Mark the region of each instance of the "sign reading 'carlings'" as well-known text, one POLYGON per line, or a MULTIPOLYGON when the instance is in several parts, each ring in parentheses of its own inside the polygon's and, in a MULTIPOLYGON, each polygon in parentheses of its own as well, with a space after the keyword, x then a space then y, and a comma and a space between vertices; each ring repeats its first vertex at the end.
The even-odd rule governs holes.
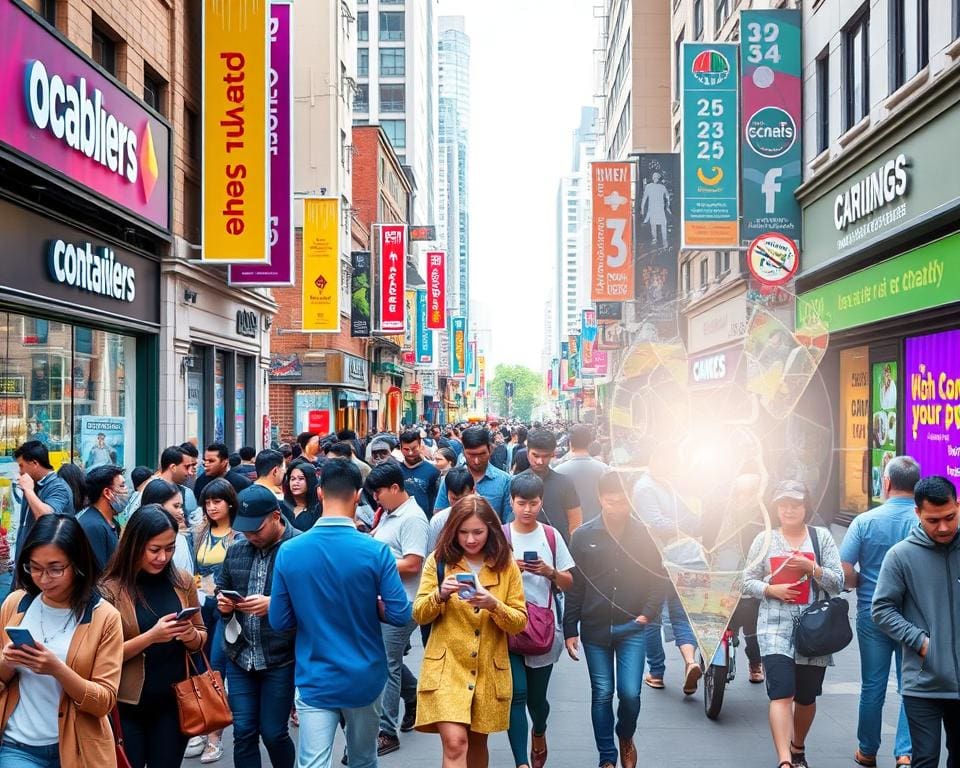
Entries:
POLYGON ((432 330, 442 330, 446 329, 445 296, 446 287, 445 252, 427 252, 427 299, 428 303, 427 322, 427 327, 432 330))
POLYGON ((403 333, 405 328, 405 226, 382 224, 379 228, 379 249, 378 272, 380 290, 378 300, 378 331, 390 333, 403 333))
POLYGON ((0 141, 28 156, 31 160, 64 176, 67 184, 74 184, 165 231, 170 229, 170 126, 90 63, 88 59, 44 27, 28 11, 10 0, 0 2, 0 49, 5 57, 0 67, 0 92, 7 97, 0 113, 0 141))
POLYGON ((634 273, 631 219, 631 164, 626 162, 591 162, 592 186, 592 231, 593 237, 592 260, 592 282, 591 301, 623 301, 632 300, 634 295, 634 273))

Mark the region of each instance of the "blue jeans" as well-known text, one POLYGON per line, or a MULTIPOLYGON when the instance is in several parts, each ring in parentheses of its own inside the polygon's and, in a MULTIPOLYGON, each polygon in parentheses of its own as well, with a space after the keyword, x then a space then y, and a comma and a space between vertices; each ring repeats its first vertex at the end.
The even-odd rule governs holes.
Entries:
POLYGON ((294 697, 294 664, 258 671, 246 671, 228 659, 227 669, 228 697, 233 716, 234 760, 237 765, 260 768, 261 764, 259 741, 261 737, 269 755, 273 768, 292 768, 295 764, 295 749, 288 731, 289 716, 294 697))
POLYGON ((627 739, 632 738, 636 730, 640 707, 641 684, 645 657, 645 628, 633 622, 612 627, 612 637, 610 646, 596 645, 584 642, 583 646, 591 683, 591 715, 596 744, 599 754, 599 763, 610 762, 617 765, 618 750, 614 740, 614 731, 619 738, 627 739), (615 689, 618 697, 618 707, 615 727, 612 702, 615 689))
POLYGON ((349 709, 323 709, 310 706, 301 699, 298 691, 295 701, 300 723, 297 768, 331 768, 332 762, 334 738, 342 716, 346 723, 345 730, 349 768, 377 768, 377 740, 379 728, 379 699, 366 707, 349 709))
POLYGON ((209 598, 202 607, 201 614, 208 633, 208 637, 205 649, 209 658, 211 670, 219 671, 224 678, 226 677, 227 663, 227 657, 225 651, 225 626, 217 609, 215 600, 209 598))
POLYGON ((388 664, 388 678, 383 692, 379 731, 394 737, 398 736, 398 728, 400 700, 409 701, 416 701, 416 679, 403 663, 404 652, 417 625, 413 620, 403 627, 397 627, 387 624, 381 624, 383 642, 388 664))
POLYGON ((0 749, 0 765, 4 768, 61 768, 58 744, 43 746, 32 746, 13 741, 5 738, 0 749))
MULTIPOLYGON (((667 599, 664 604, 664 627, 667 623, 671 625, 676 646, 689 645, 696 645, 696 640, 678 597, 674 596, 667 599)), ((647 624, 646 629, 646 658, 649 666, 650 676, 663 678, 666 668, 666 656, 664 650, 660 624, 647 624)))
MULTIPOLYGON (((884 705, 892 655, 894 659, 899 690, 901 683, 901 671, 902 651, 900 644, 888 637, 873 623, 869 609, 858 611, 856 622, 860 659, 862 683, 859 708, 858 739, 861 753, 868 756, 876 756, 881 742, 882 709, 884 705)), ((911 739, 904 707, 901 699, 893 754, 897 757, 911 755, 911 739)))

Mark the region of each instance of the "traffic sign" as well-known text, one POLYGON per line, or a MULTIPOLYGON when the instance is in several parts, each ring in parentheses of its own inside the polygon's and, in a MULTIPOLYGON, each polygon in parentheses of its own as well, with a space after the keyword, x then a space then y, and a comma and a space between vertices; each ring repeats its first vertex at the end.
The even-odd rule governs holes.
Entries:
POLYGON ((749 270, 755 279, 763 285, 776 286, 785 284, 793 277, 799 266, 799 248, 792 239, 782 234, 770 232, 761 235, 752 241, 747 250, 747 262, 749 270))

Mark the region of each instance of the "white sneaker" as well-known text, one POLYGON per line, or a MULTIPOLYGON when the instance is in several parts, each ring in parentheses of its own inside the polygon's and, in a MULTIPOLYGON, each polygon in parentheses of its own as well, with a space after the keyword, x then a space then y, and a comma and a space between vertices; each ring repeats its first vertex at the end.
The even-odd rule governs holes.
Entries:
POLYGON ((223 751, 224 753, 222 742, 219 742, 215 744, 208 742, 200 759, 201 764, 206 764, 219 761, 223 756, 223 751))
POLYGON ((191 738, 188 743, 184 756, 186 758, 191 758, 199 756, 203 751, 206 745, 206 736, 197 736, 191 738))

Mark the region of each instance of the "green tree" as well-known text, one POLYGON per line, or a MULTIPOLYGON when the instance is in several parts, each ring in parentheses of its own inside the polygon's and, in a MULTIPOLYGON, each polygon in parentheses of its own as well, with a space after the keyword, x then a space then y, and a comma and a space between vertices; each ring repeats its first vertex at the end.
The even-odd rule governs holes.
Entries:
POLYGON ((540 374, 522 365, 501 365, 496 366, 495 375, 489 388, 493 406, 498 415, 505 417, 509 415, 524 421, 530 421, 534 407, 542 397, 543 381, 540 374), (512 381, 514 386, 514 393, 511 410, 508 415, 508 404, 505 390, 507 381, 512 381))

